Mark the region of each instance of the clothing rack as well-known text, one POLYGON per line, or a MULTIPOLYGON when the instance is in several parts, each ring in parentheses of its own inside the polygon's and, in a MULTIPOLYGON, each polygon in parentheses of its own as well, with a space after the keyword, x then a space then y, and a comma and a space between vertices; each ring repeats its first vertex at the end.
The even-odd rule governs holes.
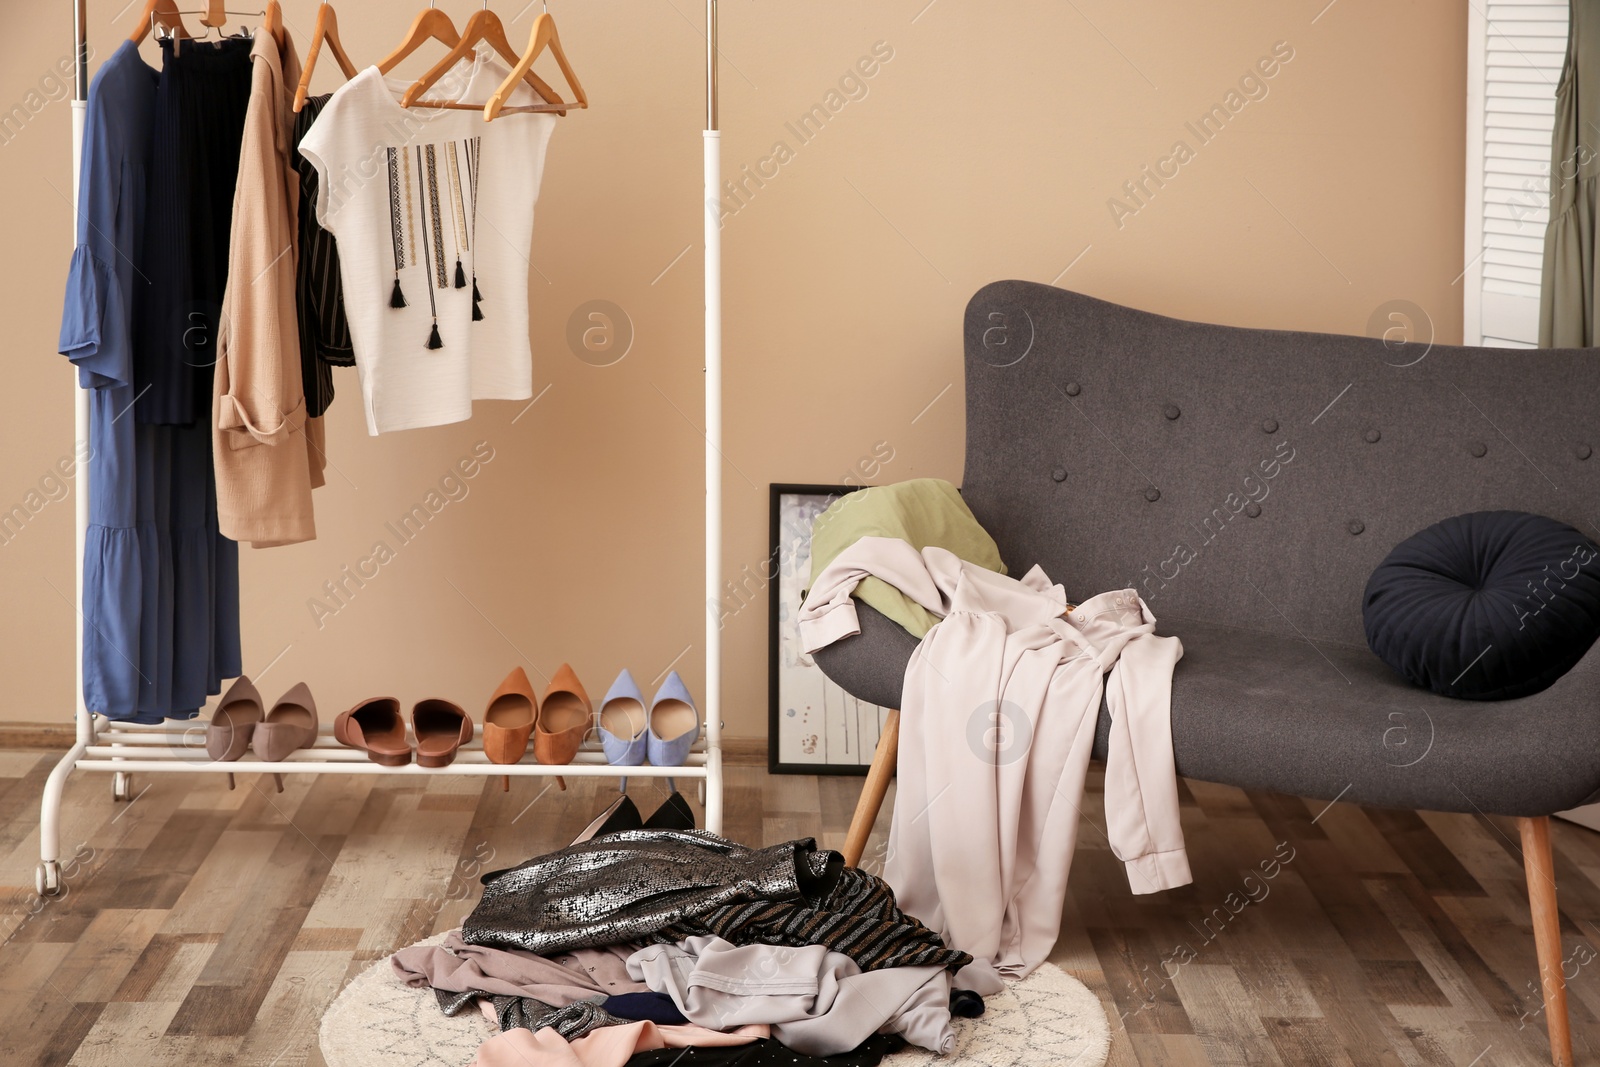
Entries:
MULTIPOLYGON (((720 833, 723 820, 723 773, 721 739, 721 635, 715 605, 720 599, 722 442, 720 163, 717 0, 706 0, 706 124, 703 134, 704 181, 705 449, 705 634, 704 733, 685 765, 677 767, 609 767, 597 746, 587 742, 572 765, 490 764, 478 739, 464 746, 450 767, 432 769, 416 766, 386 767, 369 761, 364 752, 338 745, 325 723, 314 745, 278 762, 259 761, 251 753, 233 763, 211 761, 204 748, 203 724, 185 726, 171 721, 152 725, 113 722, 89 711, 83 699, 83 561, 89 510, 88 469, 81 470, 75 485, 75 575, 77 608, 75 666, 76 740, 48 776, 43 793, 40 826, 40 861, 35 886, 42 897, 60 893, 60 812, 65 783, 74 770, 112 773, 114 800, 127 801, 133 797, 132 775, 138 772, 319 774, 462 775, 482 777, 605 777, 698 779, 707 830, 720 833)), ((73 105, 73 205, 77 211, 83 133, 89 86, 86 0, 73 0, 75 75, 73 105)), ((75 384, 75 440, 85 441, 89 433, 89 394, 75 384)))

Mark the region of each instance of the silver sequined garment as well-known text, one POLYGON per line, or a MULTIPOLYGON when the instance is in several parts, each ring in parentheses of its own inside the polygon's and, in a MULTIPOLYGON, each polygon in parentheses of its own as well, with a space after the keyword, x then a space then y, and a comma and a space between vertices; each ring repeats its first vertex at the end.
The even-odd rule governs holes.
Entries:
POLYGON ((642 940, 677 921, 700 915, 720 906, 757 900, 786 901, 820 889, 830 873, 832 853, 818 853, 812 840, 806 839, 754 850, 703 831, 636 831, 608 835, 530 860, 493 878, 461 930, 465 942, 502 948, 519 948, 542 954, 642 940))

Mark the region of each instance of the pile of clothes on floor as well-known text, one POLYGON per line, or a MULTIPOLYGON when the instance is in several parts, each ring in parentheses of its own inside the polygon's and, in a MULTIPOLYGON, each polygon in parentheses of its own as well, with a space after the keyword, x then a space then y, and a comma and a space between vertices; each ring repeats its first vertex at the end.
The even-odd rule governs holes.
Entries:
POLYGON ((909 1043, 942 1054, 953 1049, 952 1014, 975 1016, 984 1010, 980 996, 953 989, 952 977, 973 959, 900 910, 888 885, 806 838, 756 850, 701 830, 637 829, 601 834, 507 870, 485 874, 483 897, 463 925, 438 945, 409 947, 391 957, 397 976, 414 987, 431 986, 447 1016, 477 1009, 498 1022, 502 1032, 481 1046, 473 1067, 532 1067, 579 1064, 589 1067, 640 1067, 660 1063, 803 1067, 808 1064, 872 1065, 909 1043))

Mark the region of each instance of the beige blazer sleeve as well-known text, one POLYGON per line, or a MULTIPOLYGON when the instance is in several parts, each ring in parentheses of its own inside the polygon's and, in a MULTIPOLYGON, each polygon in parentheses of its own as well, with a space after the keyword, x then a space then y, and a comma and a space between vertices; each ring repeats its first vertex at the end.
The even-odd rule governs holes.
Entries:
POLYGON ((315 538, 311 491, 313 466, 308 452, 295 301, 297 183, 291 180, 288 86, 296 83, 299 66, 292 43, 286 39, 282 56, 271 35, 259 32, 251 54, 253 73, 232 216, 228 277, 219 332, 219 357, 215 372, 214 447, 219 523, 223 535, 261 547, 306 541, 315 538))

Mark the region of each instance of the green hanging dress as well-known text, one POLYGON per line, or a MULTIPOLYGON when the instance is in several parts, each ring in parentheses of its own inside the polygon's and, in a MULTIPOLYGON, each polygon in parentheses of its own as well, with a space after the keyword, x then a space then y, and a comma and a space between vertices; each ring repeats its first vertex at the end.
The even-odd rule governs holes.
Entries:
POLYGON ((1550 218, 1545 237, 1540 306, 1540 348, 1595 347, 1597 299, 1595 269, 1597 179, 1600 175, 1600 3, 1595 0, 1571 0, 1567 54, 1556 94, 1556 112, 1552 146, 1550 218))

